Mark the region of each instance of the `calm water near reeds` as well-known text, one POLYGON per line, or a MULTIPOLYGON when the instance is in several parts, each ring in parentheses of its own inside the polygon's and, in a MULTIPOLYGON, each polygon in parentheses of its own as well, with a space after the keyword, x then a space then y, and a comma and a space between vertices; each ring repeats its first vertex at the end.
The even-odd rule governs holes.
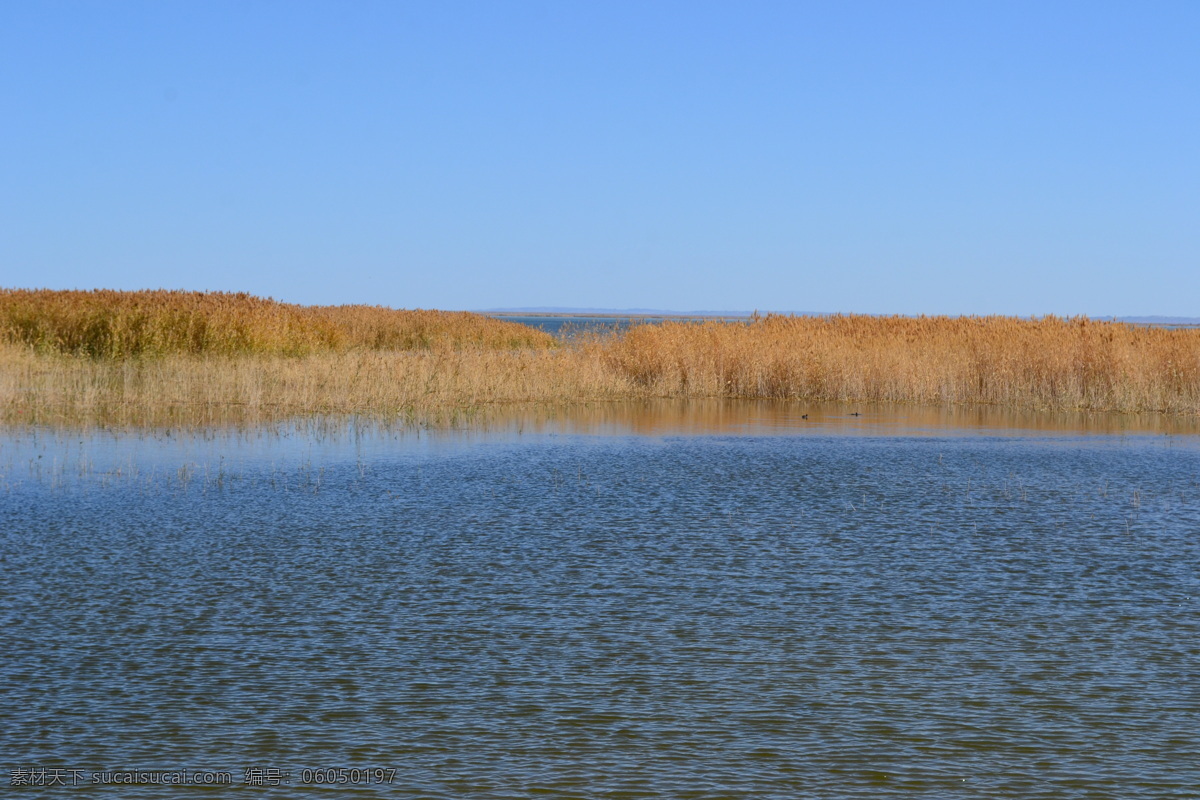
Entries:
POLYGON ((746 322, 748 318, 732 317, 698 317, 672 316, 668 317, 603 315, 593 316, 577 314, 573 315, 559 315, 549 314, 525 315, 506 313, 486 315, 500 319, 530 326, 562 338, 567 338, 584 333, 596 331, 623 331, 635 325, 662 323, 666 321, 701 322, 714 319, 730 321, 746 322))
POLYGON ((188 433, 0 431, 0 769, 12 794, 79 793, 138 799, 192 795, 188 787, 90 785, 107 770, 228 771, 233 782, 204 796, 291 796, 337 776, 312 770, 356 768, 320 794, 356 797, 1194 798, 1200 785, 1200 436, 1193 421, 749 404, 696 403, 591 408, 555 416, 515 416, 466 430, 433 432, 333 420, 258 430, 188 433), (9 786, 37 771, 81 784, 59 790, 9 786))
MULTIPOLYGON (((721 320, 729 322, 747 322, 749 317, 690 317, 678 315, 664 316, 620 316, 615 314, 597 315, 575 314, 525 314, 505 312, 501 313, 489 313, 484 315, 530 326, 559 337, 565 338, 591 331, 622 331, 634 325, 645 324, 655 324, 667 321, 703 322, 710 320, 721 320)), ((1200 327, 1193 323, 1149 322, 1134 322, 1130 324, 1174 330, 1200 327)))

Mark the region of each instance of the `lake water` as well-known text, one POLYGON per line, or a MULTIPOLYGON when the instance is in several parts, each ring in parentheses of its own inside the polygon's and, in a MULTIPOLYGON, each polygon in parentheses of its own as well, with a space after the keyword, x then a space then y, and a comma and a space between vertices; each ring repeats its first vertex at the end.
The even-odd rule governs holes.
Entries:
MULTIPOLYGON (((702 322, 715 320, 720 321, 745 323, 749 321, 749 317, 731 317, 643 316, 560 314, 525 314, 506 312, 484 315, 531 326, 563 338, 569 338, 580 333, 595 331, 622 331, 634 325, 645 324, 657 324, 667 321, 702 322)), ((1134 322, 1130 324, 1164 328, 1173 330, 1198 328, 1195 323, 1134 322)))
POLYGON ((691 317, 676 316, 666 317, 602 315, 598 316, 578 315, 555 315, 549 314, 531 315, 509 314, 488 314, 497 318, 534 327, 556 336, 567 338, 581 333, 597 331, 622 331, 634 325, 662 323, 666 321, 685 322, 700 322, 715 320, 746 322, 746 318, 691 317))
POLYGON ((80 784, 62 791, 134 798, 191 794, 185 787, 107 785, 129 770, 228 772, 233 784, 206 796, 292 796, 302 789, 353 797, 1193 798, 1200 783, 1200 449, 1192 424, 1150 419, 1001 418, 985 414, 834 408, 725 403, 589 409, 552 418, 517 417, 486 429, 428 432, 331 421, 263 430, 177 434, 10 432, 0 434, 0 621, 7 641, 0 662, 0 763, 6 787, 38 774, 80 784))

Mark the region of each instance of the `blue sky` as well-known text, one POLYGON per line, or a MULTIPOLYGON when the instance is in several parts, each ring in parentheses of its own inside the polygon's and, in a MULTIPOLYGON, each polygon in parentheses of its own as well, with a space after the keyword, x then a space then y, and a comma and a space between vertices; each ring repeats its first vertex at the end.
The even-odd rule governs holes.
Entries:
POLYGON ((1200 3, 1018 2, 297 2, 106 2, 8 2, 0 6, 0 286, 241 290, 289 301, 467 309, 526 306, 844 311, 874 313, 1200 315, 1200 3))

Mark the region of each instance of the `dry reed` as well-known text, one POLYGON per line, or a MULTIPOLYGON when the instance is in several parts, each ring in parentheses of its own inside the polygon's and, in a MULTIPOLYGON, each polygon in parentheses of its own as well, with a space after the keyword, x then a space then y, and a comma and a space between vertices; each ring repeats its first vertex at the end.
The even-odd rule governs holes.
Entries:
POLYGON ((540 331, 475 315, 426 311, 406 312, 361 306, 305 308, 240 295, 152 292, 43 293, 0 291, 0 422, 38 424, 191 425, 260 421, 318 413, 428 419, 510 404, 557 404, 642 398, 737 398, 923 404, 935 406, 987 405, 1018 409, 1200 413, 1200 331, 1159 329, 1080 319, 950 318, 768 316, 746 322, 663 323, 600 336, 581 336, 559 345, 540 331))
POLYGON ((362 305, 311 307, 282 303, 245 294, 168 291, 86 291, 0 290, 0 342, 27 345, 40 352, 114 359, 184 353, 216 355, 266 354, 295 355, 356 349, 397 350, 429 348, 439 344, 492 348, 551 347, 555 342, 549 335, 522 325, 463 312, 409 311, 362 305))
POLYGON ((438 346, 430 350, 317 353, 291 358, 270 355, 220 356, 171 355, 153 359, 104 360, 42 355, 12 345, 0 347, 0 422, 27 424, 82 424, 153 426, 197 426, 268 421, 310 414, 354 414, 419 421, 459 418, 484 408, 513 404, 548 404, 592 400, 618 400, 638 392, 631 382, 614 375, 588 347, 504 350, 491 348, 438 346))
POLYGON ((1079 318, 941 317, 883 317, 842 315, 825 317, 768 316, 743 324, 722 323, 645 325, 632 329, 604 352, 611 366, 653 395, 683 397, 747 397, 945 405, 986 404, 1045 410, 1154 411, 1191 414, 1200 413, 1200 331, 1153 328, 1079 318))

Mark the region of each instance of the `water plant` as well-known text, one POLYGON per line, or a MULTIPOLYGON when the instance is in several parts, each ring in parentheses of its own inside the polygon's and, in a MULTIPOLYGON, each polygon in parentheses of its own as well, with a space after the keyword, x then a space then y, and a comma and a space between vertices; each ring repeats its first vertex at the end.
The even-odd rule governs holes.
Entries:
POLYGON ((174 291, 67 291, 0 289, 0 342, 29 346, 38 352, 112 359, 180 354, 211 355, 297 355, 354 350, 410 350, 446 346, 475 346, 487 348, 553 347, 554 337, 526 326, 469 313, 425 310, 398 310, 376 306, 300 306, 240 293, 174 291))
POLYGON ((0 422, 26 424, 207 425, 225 421, 253 422, 315 414, 354 414, 416 420, 469 419, 481 409, 516 403, 547 405, 654 398, 737 398, 956 406, 983 405, 1017 409, 1146 412, 1200 415, 1200 330, 1173 330, 1078 318, 798 316, 769 315, 744 321, 671 321, 556 340, 534 328, 465 312, 407 311, 368 306, 304 307, 238 294, 182 292, 66 292, 0 289, 0 422))

